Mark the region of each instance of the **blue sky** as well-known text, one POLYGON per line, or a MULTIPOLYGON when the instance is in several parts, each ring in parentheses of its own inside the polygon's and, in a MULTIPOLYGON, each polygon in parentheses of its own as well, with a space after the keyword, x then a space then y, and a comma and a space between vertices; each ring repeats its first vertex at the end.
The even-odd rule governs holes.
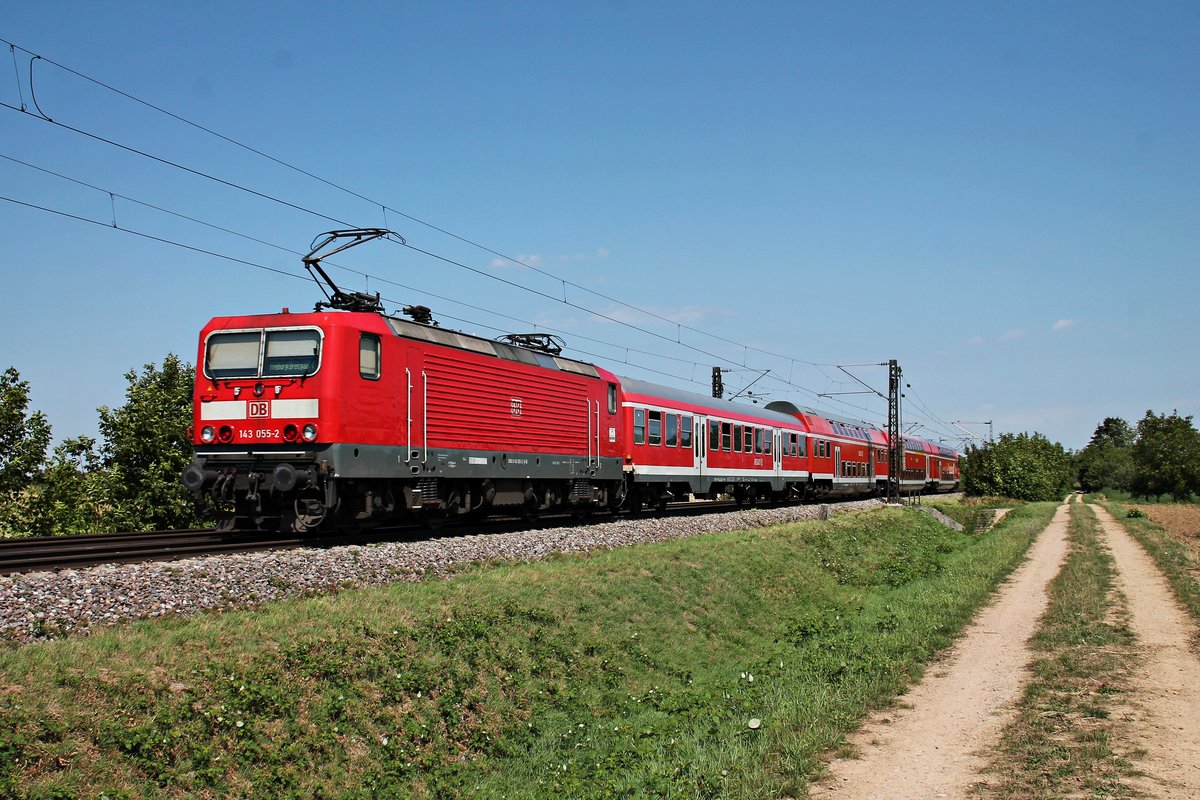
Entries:
MULTIPOLYGON (((1078 450, 1106 415, 1137 421, 1148 409, 1200 416, 1195 313, 1200 291, 1200 10, 1196 3, 674 3, 414 3, 54 2, 5 4, 0 37, 24 49, 0 53, 0 102, 31 112, 0 108, 0 195, 102 224, 0 201, 1 367, 17 366, 59 438, 96 432, 96 407, 124 403, 124 373, 173 352, 194 363, 197 331, 212 316, 310 307, 321 296, 313 283, 135 235, 130 230, 297 275, 312 237, 333 227, 388 225, 413 247, 375 242, 333 259, 345 288, 381 291, 389 306, 427 304, 444 326, 488 335, 536 329, 561 335, 570 354, 646 380, 707 392, 712 365, 727 367, 726 386, 735 392, 769 369, 752 391, 845 415, 882 422, 887 406, 863 388, 835 366, 901 361, 908 384, 904 419, 926 438, 958 444, 954 420, 993 421, 996 432, 1037 431, 1078 450), (56 67, 61 65, 284 162, 284 166, 56 67), (272 201, 94 139, 98 136, 277 199, 272 201)), ((885 369, 855 365, 849 372, 886 393, 885 369)))

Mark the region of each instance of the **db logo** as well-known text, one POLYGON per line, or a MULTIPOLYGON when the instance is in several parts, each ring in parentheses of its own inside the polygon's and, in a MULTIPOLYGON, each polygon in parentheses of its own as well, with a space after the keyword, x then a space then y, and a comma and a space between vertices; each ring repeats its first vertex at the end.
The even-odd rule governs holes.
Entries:
POLYGON ((248 401, 248 418, 268 418, 271 416, 270 411, 270 401, 248 401))
POLYGON ((522 402, 521 398, 511 398, 511 413, 513 417, 518 417, 522 416, 522 402))

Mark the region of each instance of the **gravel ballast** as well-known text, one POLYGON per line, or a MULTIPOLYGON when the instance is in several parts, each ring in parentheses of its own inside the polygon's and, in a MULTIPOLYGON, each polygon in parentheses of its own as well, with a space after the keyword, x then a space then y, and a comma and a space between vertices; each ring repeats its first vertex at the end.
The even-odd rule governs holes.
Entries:
POLYGON ((0 637, 22 642, 86 633, 100 627, 141 618, 192 616, 207 611, 253 607, 267 602, 345 588, 446 576, 468 565, 493 561, 534 561, 555 553, 587 552, 711 533, 734 531, 825 518, 831 514, 882 505, 878 499, 828 505, 754 509, 689 517, 636 517, 580 526, 495 534, 462 535, 415 542, 398 542, 324 549, 306 548, 126 565, 104 565, 85 569, 0 576, 0 637))

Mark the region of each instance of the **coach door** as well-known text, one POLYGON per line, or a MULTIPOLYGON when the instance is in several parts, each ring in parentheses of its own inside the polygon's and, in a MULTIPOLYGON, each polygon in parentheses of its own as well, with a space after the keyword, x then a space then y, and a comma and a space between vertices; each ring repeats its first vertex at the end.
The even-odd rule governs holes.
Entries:
POLYGON ((774 460, 773 463, 773 475, 777 478, 782 477, 782 468, 784 451, 782 445, 782 432, 778 429, 772 430, 773 442, 772 456, 774 460))
POLYGON ((840 445, 834 445, 834 477, 833 479, 835 484, 839 482, 842 475, 842 470, 841 466, 842 462, 841 457, 841 449, 840 445))

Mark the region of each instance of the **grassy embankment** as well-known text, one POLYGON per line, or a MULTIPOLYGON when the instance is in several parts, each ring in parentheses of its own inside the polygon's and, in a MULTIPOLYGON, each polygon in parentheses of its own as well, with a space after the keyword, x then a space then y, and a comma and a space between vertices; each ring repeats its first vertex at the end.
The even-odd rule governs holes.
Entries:
POLYGON ((368 589, 272 605, 260 611, 133 624, 81 638, 0 649, 0 794, 18 797, 595 797, 767 797, 801 793, 825 753, 870 709, 886 703, 921 671, 921 662, 948 644, 1052 515, 1053 504, 1022 506, 988 534, 956 533, 917 511, 892 509, 842 515, 827 522, 704 537, 534 563, 490 565, 447 580, 368 589))

